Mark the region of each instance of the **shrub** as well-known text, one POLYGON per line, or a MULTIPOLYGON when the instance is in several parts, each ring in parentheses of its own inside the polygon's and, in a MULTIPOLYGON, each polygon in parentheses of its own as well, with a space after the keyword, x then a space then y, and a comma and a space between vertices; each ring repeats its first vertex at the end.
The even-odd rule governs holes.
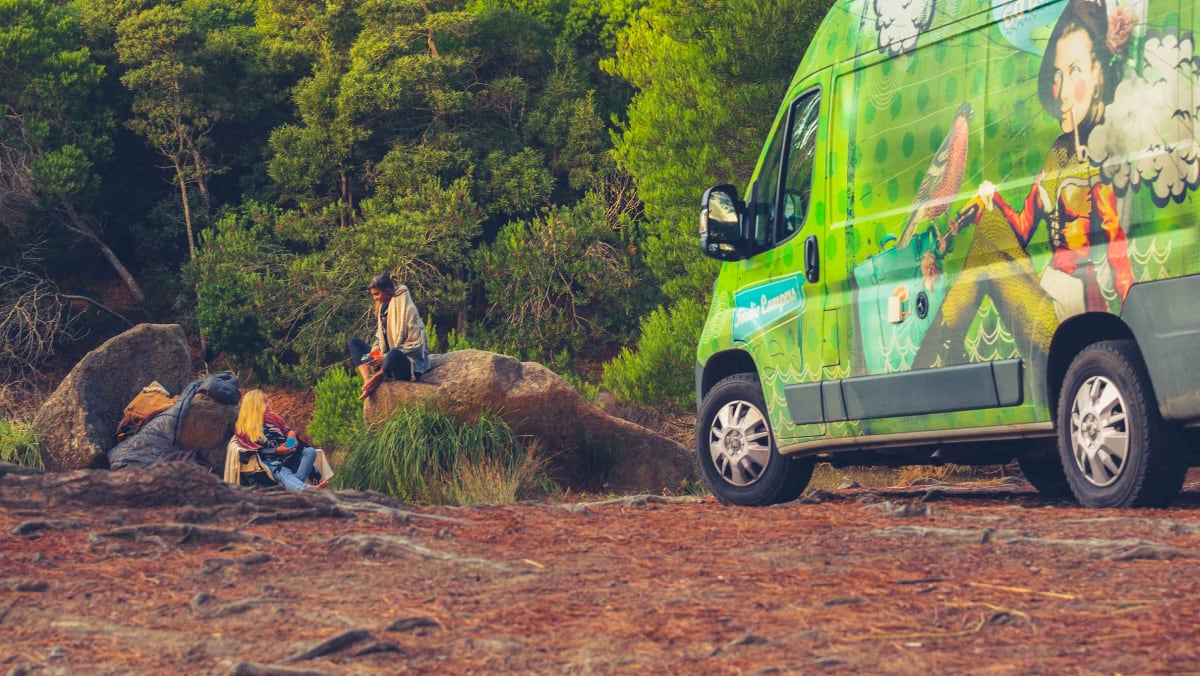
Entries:
POLYGON ((333 367, 319 380, 314 388, 315 400, 313 416, 308 428, 308 432, 314 444, 341 449, 349 449, 351 441, 363 426, 362 403, 359 398, 361 391, 361 382, 355 374, 341 367, 333 367))
POLYGON ((677 303, 669 309, 659 308, 641 323, 642 334, 635 350, 625 348, 611 361, 604 365, 602 385, 621 401, 659 408, 685 408, 692 405, 695 396, 694 383, 696 348, 704 322, 706 309, 702 303, 688 298, 677 303))
POLYGON ((388 421, 377 427, 366 428, 352 440, 354 451, 347 458, 335 479, 339 487, 382 492, 410 502, 441 504, 467 504, 475 502, 512 502, 528 496, 538 484, 542 461, 533 446, 526 448, 508 426, 494 414, 484 412, 472 423, 459 423, 448 414, 431 408, 406 408, 400 410, 388 421))
POLYGON ((0 419, 0 461, 41 469, 43 464, 39 443, 39 436, 31 425, 15 421, 0 419))
POLYGON ((531 220, 513 220, 502 227, 493 242, 477 250, 472 260, 477 274, 482 280, 489 307, 485 343, 495 351, 544 362, 563 351, 585 358, 606 351, 638 314, 641 296, 637 266, 632 252, 635 248, 609 222, 600 196, 592 195, 574 206, 549 208, 531 220))

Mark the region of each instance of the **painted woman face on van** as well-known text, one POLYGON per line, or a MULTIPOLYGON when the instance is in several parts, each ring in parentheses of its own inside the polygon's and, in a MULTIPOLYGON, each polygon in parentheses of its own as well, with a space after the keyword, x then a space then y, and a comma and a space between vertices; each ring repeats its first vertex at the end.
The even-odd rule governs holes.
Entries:
POLYGON ((1093 57, 1093 42, 1086 30, 1078 28, 1062 35, 1055 48, 1053 94, 1054 98, 1060 105, 1060 122, 1063 133, 1071 133, 1094 114, 1093 107, 1101 101, 1101 66, 1093 57))

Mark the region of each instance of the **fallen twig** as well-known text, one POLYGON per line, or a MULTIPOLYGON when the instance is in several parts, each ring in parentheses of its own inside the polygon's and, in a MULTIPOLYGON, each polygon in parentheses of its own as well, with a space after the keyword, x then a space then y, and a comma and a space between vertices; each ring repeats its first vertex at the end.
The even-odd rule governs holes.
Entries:
POLYGON ((1073 594, 1040 591, 1026 588, 995 585, 985 583, 973 582, 967 582, 968 586, 1018 593, 1025 593, 1067 600, 1080 600, 1080 596, 1073 594))
POLYGON ((963 630, 944 632, 919 632, 892 634, 861 635, 848 637, 844 640, 855 642, 873 640, 908 640, 926 638, 946 638, 966 636, 977 633, 986 625, 988 619, 987 615, 981 615, 978 622, 972 627, 963 630))

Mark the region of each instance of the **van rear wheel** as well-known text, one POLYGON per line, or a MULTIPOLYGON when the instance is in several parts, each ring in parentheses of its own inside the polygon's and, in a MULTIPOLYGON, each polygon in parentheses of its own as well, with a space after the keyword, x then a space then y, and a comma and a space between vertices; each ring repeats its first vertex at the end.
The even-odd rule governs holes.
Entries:
POLYGON ((704 480, 716 498, 723 503, 752 506, 773 504, 793 500, 800 495, 810 480, 814 464, 811 460, 794 460, 779 454, 772 435, 762 390, 757 377, 752 374, 736 374, 719 381, 705 397, 697 420, 696 439, 697 462, 704 480))
POLYGON ((1144 506, 1163 506, 1170 503, 1180 491, 1188 467, 1175 427, 1161 418, 1140 353, 1132 340, 1114 340, 1095 343, 1079 353, 1069 367, 1064 380, 1057 411, 1058 443, 1062 464, 1073 494, 1085 506, 1102 508, 1144 506))

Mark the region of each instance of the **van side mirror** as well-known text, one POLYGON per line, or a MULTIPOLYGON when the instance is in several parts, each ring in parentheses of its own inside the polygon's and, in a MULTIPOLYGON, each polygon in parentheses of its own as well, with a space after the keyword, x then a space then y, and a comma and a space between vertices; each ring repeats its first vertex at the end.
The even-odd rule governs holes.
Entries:
POLYGON ((712 186, 703 193, 699 230, 701 251, 705 255, 719 260, 730 261, 740 260, 747 257, 748 245, 749 240, 744 225, 745 204, 738 198, 736 187, 728 184, 712 186))

